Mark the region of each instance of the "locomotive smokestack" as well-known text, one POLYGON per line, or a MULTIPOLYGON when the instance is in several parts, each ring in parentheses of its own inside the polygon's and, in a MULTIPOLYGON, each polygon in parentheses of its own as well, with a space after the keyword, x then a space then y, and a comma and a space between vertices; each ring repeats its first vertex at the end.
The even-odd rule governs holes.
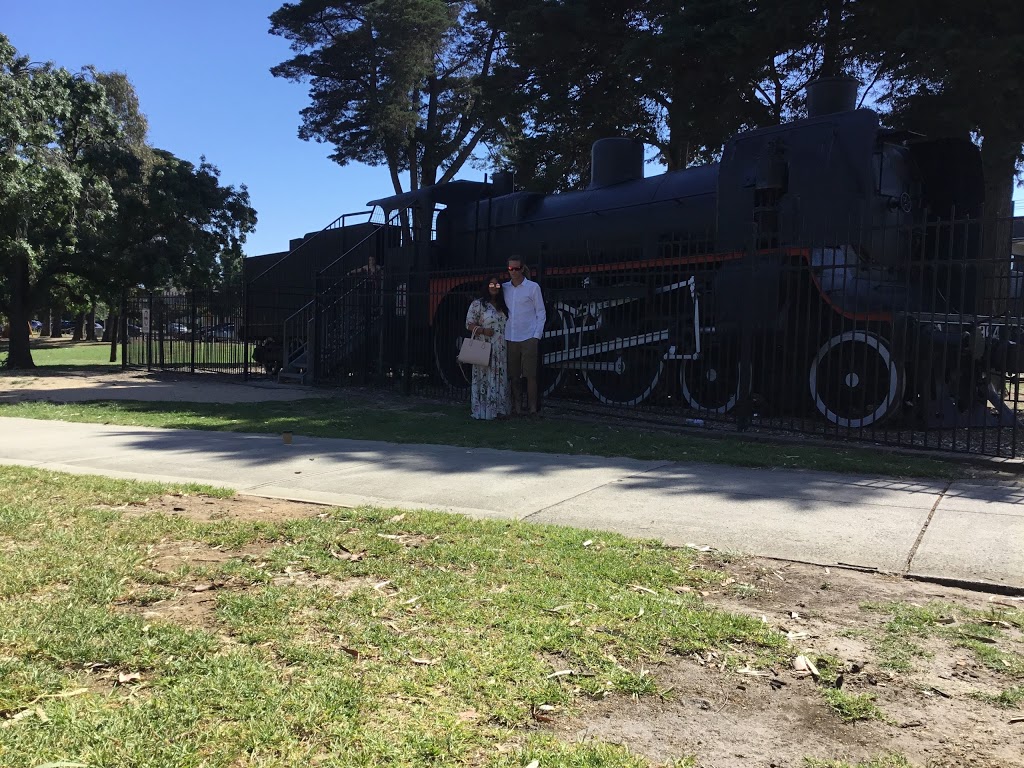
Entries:
POLYGON ((850 111, 856 108, 858 88, 861 82, 853 77, 823 77, 807 84, 807 105, 808 117, 817 117, 840 112, 850 111))
POLYGON ((607 138, 596 141, 592 146, 591 182, 588 189, 596 189, 635 180, 642 179, 644 175, 644 145, 642 141, 625 138, 607 138))

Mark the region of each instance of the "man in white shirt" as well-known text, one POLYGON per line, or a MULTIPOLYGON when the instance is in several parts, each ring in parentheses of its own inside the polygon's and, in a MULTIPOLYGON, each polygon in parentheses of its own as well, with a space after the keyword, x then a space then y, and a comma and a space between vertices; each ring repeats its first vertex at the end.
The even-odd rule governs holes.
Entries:
POLYGON ((538 387, 537 382, 539 341, 543 334, 546 318, 543 298, 539 285, 525 277, 523 261, 519 256, 511 256, 507 263, 511 280, 503 284, 503 294, 509 310, 509 317, 506 329, 506 337, 508 352, 508 370, 512 395, 513 414, 521 414, 521 378, 526 377, 529 413, 533 416, 538 415, 538 387))

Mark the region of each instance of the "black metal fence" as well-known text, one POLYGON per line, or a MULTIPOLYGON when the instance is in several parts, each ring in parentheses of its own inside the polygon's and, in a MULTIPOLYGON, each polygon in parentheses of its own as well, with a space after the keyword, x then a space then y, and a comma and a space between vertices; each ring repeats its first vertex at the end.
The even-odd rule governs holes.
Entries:
MULTIPOLYGON (((785 247, 753 237, 747 250, 722 254, 707 247, 712 238, 662 238, 645 243, 566 239, 538 252, 521 254, 545 294, 546 320, 538 374, 543 406, 602 412, 638 421, 713 429, 806 434, 889 445, 1015 457, 1022 452, 1019 370, 1023 369, 1021 277, 1011 255, 1014 222, 944 221, 923 226, 850 231, 837 238, 833 227, 820 244, 785 247)), ((489 267, 431 268, 433 242, 414 242, 384 227, 336 268, 318 271, 308 293, 298 292, 267 328, 255 332, 254 316, 266 317, 280 297, 271 290, 135 297, 128 322, 143 327, 142 310, 148 310, 149 324, 131 341, 128 363, 180 370, 216 371, 279 377, 295 372, 304 382, 330 386, 365 385, 467 402, 472 370, 456 362, 470 304, 490 277, 508 278, 502 258, 489 267), (234 325, 234 339, 220 338, 214 328, 234 325)), ((488 238, 500 242, 502 232, 490 231, 488 238)))
POLYGON ((252 344, 245 332, 244 293, 243 286, 239 284, 219 290, 196 290, 176 292, 139 292, 129 297, 127 304, 127 328, 128 342, 125 348, 125 364, 129 366, 192 373, 209 372, 245 375, 250 371, 252 344))

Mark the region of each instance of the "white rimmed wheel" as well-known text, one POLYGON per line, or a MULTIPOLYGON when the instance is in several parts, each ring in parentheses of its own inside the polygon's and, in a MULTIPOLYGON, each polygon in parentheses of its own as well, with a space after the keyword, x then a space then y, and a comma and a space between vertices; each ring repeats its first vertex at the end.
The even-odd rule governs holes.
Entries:
POLYGON ((664 367, 662 347, 648 345, 615 350, 588 358, 583 363, 592 367, 583 369, 584 382, 595 398, 608 405, 628 406, 639 404, 651 396, 659 381, 664 367))
MULTIPOLYGON (((740 399, 741 389, 741 364, 736 353, 728 345, 718 344, 705 345, 698 359, 683 361, 680 367, 680 393, 683 399, 690 408, 707 413, 726 414, 734 408, 740 399)), ((749 379, 747 386, 749 392, 750 384, 749 379)))
POLYGON ((580 338, 574 332, 574 321, 570 308, 561 303, 546 307, 546 321, 543 340, 540 347, 541 354, 548 362, 541 362, 539 377, 539 387, 542 397, 547 397, 556 391, 563 381, 566 369, 559 364, 565 362, 572 347, 580 347, 580 338))
POLYGON ((844 428, 859 429, 876 424, 896 413, 902 402, 904 387, 904 373, 888 342, 880 336, 861 330, 850 330, 832 337, 821 346, 810 366, 809 379, 810 393, 819 412, 830 422, 844 428))

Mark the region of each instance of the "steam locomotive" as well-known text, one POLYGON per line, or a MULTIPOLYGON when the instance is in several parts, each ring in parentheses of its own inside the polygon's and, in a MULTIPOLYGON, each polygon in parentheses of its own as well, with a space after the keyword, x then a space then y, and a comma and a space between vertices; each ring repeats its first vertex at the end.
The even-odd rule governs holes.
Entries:
MULTIPOLYGON (((583 191, 549 195, 514 190, 511 174, 497 174, 491 182, 457 181, 371 201, 383 220, 372 256, 387 268, 380 322, 429 328, 428 344, 416 344, 420 364, 452 386, 465 386, 468 376, 455 360, 469 298, 482 281, 515 254, 530 265, 545 294, 549 320, 542 343, 542 388, 548 395, 570 377, 580 380, 594 397, 606 404, 636 406, 659 392, 705 414, 725 415, 756 397, 779 410, 814 409, 837 428, 868 429, 906 409, 933 426, 1012 419, 999 394, 1003 376, 1019 372, 1016 337, 1020 325, 1008 250, 999 251, 1000 237, 986 233, 982 216, 983 182, 979 150, 967 140, 934 139, 884 128, 873 110, 855 108, 858 82, 837 77, 810 84, 807 119, 746 132, 729 140, 718 163, 645 177, 644 145, 631 139, 602 139, 593 146, 590 185, 583 191)), ((333 352, 324 339, 341 334, 337 312, 317 327, 322 366, 333 352)), ((336 281, 317 290, 328 298, 336 281)))

